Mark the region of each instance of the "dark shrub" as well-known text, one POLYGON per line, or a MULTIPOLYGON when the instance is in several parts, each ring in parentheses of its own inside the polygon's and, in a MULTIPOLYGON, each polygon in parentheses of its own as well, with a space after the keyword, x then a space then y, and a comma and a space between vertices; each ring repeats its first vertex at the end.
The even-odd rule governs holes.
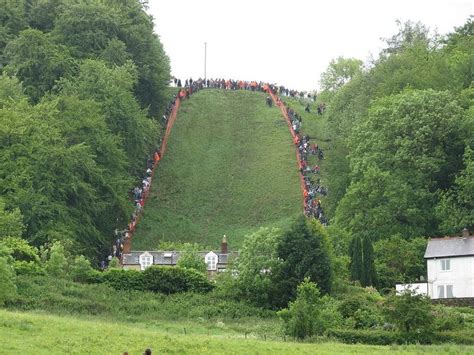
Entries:
POLYGON ((143 272, 144 286, 146 290, 168 294, 183 292, 207 292, 212 290, 213 286, 204 275, 192 269, 184 269, 177 267, 165 267, 153 266, 148 268, 143 272))

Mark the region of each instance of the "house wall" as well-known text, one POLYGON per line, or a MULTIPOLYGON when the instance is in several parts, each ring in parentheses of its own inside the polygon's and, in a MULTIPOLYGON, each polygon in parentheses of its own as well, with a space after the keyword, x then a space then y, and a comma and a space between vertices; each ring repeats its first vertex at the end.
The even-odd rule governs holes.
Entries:
POLYGON ((429 259, 427 259, 428 281, 428 295, 433 299, 438 299, 438 286, 443 285, 453 285, 453 295, 455 298, 462 297, 474 297, 474 256, 460 257, 429 259), (441 270, 441 259, 450 259, 451 269, 448 271, 441 270))
POLYGON ((418 294, 427 296, 428 294, 428 284, 426 283, 414 283, 410 284, 396 284, 396 293, 399 294, 408 289, 414 291, 418 296, 418 294))

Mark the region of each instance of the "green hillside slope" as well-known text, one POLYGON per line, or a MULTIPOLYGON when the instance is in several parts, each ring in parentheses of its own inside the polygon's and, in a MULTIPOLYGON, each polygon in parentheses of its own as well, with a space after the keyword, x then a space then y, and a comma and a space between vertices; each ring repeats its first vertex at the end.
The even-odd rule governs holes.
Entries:
POLYGON ((152 249, 158 246, 159 240, 197 242, 205 246, 217 247, 223 234, 227 235, 232 249, 241 245, 244 235, 263 225, 281 224, 301 211, 302 200, 294 150, 288 128, 277 108, 268 108, 265 104, 265 94, 243 91, 206 90, 196 93, 189 101, 184 101, 169 140, 167 151, 156 172, 151 194, 144 211, 144 216, 134 236, 133 249, 152 249))

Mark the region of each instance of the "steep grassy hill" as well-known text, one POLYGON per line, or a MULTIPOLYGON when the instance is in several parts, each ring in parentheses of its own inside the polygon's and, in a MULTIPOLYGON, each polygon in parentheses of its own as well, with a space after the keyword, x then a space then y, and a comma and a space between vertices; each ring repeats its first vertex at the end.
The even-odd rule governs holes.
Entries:
POLYGON ((282 224, 301 211, 302 201, 294 149, 288 128, 277 108, 268 108, 265 104, 265 94, 242 91, 204 90, 193 95, 190 100, 183 102, 168 143, 167 151, 157 170, 152 188, 152 194, 146 205, 144 216, 134 237, 133 246, 135 250, 156 248, 161 240, 195 242, 214 248, 218 247, 223 234, 228 236, 231 250, 239 247, 245 235, 261 226, 282 224))

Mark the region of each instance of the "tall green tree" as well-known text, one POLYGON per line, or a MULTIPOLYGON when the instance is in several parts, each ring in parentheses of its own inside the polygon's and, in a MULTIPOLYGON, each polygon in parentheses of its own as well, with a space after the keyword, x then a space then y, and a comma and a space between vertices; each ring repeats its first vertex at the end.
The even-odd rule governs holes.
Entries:
POLYGON ((11 75, 17 76, 21 81, 26 92, 33 102, 38 102, 43 95, 54 87, 56 81, 62 77, 69 76, 73 74, 75 67, 75 63, 67 48, 61 45, 57 45, 52 42, 49 36, 38 30, 32 29, 28 29, 21 32, 17 38, 7 44, 4 55, 7 63, 5 71, 11 75))
POLYGON ((274 277, 279 289, 279 306, 285 306, 291 300, 295 298, 297 285, 307 278, 317 283, 322 293, 326 294, 331 291, 332 273, 332 267, 331 260, 322 235, 313 230, 310 225, 305 216, 300 216, 283 235, 281 241, 278 246, 278 256, 282 263, 274 277))
POLYGON ((331 61, 326 71, 321 74, 320 85, 322 90, 333 92, 336 91, 350 81, 354 77, 362 72, 362 61, 354 58, 347 58, 339 57, 336 59, 331 61))
POLYGON ((370 237, 365 237, 362 239, 363 265, 361 279, 361 284, 364 286, 377 286, 378 282, 377 273, 376 274, 374 255, 372 241, 370 237))
POLYGON ((441 228, 447 233, 459 233, 463 228, 474 229, 474 202, 472 197, 474 196, 474 150, 467 146, 464 156, 464 161, 465 167, 456 177, 455 182, 449 191, 443 192, 437 211, 437 214, 441 222, 441 228))
POLYGON ((25 230, 26 229, 23 223, 23 217, 19 209, 17 207, 11 211, 5 210, 5 202, 0 197, 0 240, 6 237, 21 237, 25 230))
POLYGON ((412 283, 426 275, 426 263, 424 259, 424 255, 426 248, 427 242, 426 238, 418 237, 408 239, 402 238, 399 234, 386 239, 382 239, 374 243, 375 264, 379 283, 378 286, 383 289, 392 289, 396 283, 412 283))
POLYGON ((376 286, 378 280, 375 266, 372 242, 369 236, 365 236, 355 235, 352 240, 349 251, 351 259, 350 266, 350 273, 352 281, 359 281, 362 286, 376 286))
POLYGON ((244 243, 235 266, 238 272, 238 276, 236 281, 239 293, 246 299, 257 305, 268 308, 272 308, 278 303, 278 299, 275 299, 276 291, 276 284, 273 279, 281 266, 281 262, 278 257, 278 246, 281 240, 281 231, 277 229, 261 228, 259 230, 245 237, 244 243))
POLYGON ((350 246, 349 250, 349 254, 351 258, 350 267, 350 275, 352 280, 360 280, 361 276, 363 272, 363 255, 362 242, 360 237, 353 237, 350 246))
POLYGON ((356 126, 349 140, 352 181, 336 212, 336 223, 354 233, 369 233, 372 238, 377 239, 399 233, 404 237, 436 234, 437 226, 434 210, 437 202, 437 191, 451 185, 456 171, 463 165, 461 160, 466 132, 461 129, 463 122, 462 109, 450 93, 430 90, 415 91, 409 90, 401 94, 390 96, 376 101, 372 106, 368 116, 356 126))

